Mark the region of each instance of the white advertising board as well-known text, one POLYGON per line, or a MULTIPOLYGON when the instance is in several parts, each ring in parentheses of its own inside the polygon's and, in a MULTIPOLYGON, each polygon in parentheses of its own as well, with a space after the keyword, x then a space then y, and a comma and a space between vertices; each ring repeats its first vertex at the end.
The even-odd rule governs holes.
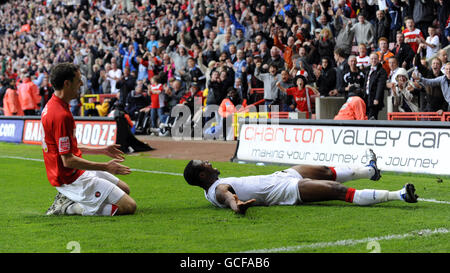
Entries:
POLYGON ((239 144, 235 160, 257 162, 289 164, 305 164, 335 166, 344 165, 360 165, 369 162, 364 152, 369 148, 373 149, 378 158, 378 166, 381 170, 391 171, 450 175, 450 133, 450 129, 444 128, 407 128, 383 127, 340 126, 293 124, 242 124, 239 136, 239 144))

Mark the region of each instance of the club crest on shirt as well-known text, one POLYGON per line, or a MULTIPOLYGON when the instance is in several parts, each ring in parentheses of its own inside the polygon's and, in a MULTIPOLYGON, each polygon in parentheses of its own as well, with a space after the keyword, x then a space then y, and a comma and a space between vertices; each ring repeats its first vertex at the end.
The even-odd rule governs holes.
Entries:
POLYGON ((61 152, 61 153, 70 151, 70 140, 68 136, 64 137, 60 137, 59 140, 59 152, 61 152))

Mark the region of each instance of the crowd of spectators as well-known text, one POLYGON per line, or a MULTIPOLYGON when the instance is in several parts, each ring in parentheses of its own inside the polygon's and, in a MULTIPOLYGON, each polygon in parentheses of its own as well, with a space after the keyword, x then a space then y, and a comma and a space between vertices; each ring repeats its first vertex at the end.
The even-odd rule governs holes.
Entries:
MULTIPOLYGON (((353 97, 355 87, 364 101, 369 119, 377 119, 378 113, 384 106, 384 91, 388 90, 394 97, 395 111, 447 111, 450 94, 444 94, 440 86, 421 84, 419 73, 426 78, 435 78, 443 75, 448 58, 443 48, 450 43, 450 6, 447 0, 179 0, 70 0, 19 1, 13 0, 0 5, 0 83, 2 111, 5 115, 38 115, 53 92, 48 82, 48 73, 53 64, 60 62, 72 62, 79 65, 83 82, 80 92, 80 97, 86 94, 113 94, 110 107, 122 107, 135 121, 147 115, 151 127, 158 127, 158 121, 166 120, 175 105, 189 103, 193 97, 200 97, 205 105, 220 105, 234 89, 239 96, 233 97, 232 104, 251 104, 263 98, 266 110, 295 111, 313 112, 314 96, 330 96, 353 97), (264 89, 263 97, 252 91, 256 88, 264 89), (424 59, 438 55, 429 65, 424 59), (414 68, 413 77, 408 69, 414 68)), ((80 98, 69 103, 73 114, 80 115, 80 98)), ((105 115, 108 111, 89 113, 105 115)))

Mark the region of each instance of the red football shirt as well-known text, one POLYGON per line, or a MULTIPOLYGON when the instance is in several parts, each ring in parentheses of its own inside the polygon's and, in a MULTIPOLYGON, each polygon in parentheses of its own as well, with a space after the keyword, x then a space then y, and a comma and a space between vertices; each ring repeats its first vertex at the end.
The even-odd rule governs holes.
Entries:
POLYGON ((163 85, 161 84, 153 85, 152 83, 150 92, 151 94, 151 108, 154 109, 160 108, 160 101, 159 103, 160 95, 163 90, 163 85))
POLYGON ((306 92, 308 92, 310 99, 310 106, 312 110, 312 105, 314 100, 315 99, 311 98, 315 94, 313 90, 308 87, 304 88, 300 91, 297 86, 294 87, 288 88, 286 91, 287 95, 289 95, 293 96, 295 101, 297 105, 297 109, 302 112, 306 112, 306 117, 309 118, 308 105, 307 97, 306 92))
POLYGON ((42 140, 43 155, 48 179, 51 185, 56 187, 65 184, 70 184, 83 174, 84 170, 73 169, 64 167, 62 160, 61 155, 71 153, 75 156, 80 157, 82 153, 77 146, 77 140, 75 136, 75 123, 68 104, 56 96, 52 96, 43 110, 41 118, 42 126, 42 140))
POLYGON ((418 47, 420 43, 420 37, 424 38, 422 33, 419 28, 415 28, 413 31, 407 30, 409 29, 404 29, 402 33, 404 34, 404 42, 409 44, 415 53, 417 53, 418 47))

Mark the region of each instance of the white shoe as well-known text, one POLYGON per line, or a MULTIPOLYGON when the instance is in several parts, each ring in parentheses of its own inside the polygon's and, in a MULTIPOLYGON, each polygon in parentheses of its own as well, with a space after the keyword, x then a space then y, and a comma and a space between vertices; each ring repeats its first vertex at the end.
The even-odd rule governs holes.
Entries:
POLYGON ((374 181, 378 181, 381 177, 381 173, 377 166, 377 159, 376 155, 373 151, 372 149, 368 149, 366 153, 369 159, 369 164, 366 166, 369 166, 373 168, 375 172, 373 176, 370 179, 374 181))
POLYGON ((46 213, 46 215, 62 215, 66 214, 66 212, 67 208, 75 202, 71 200, 62 194, 58 192, 58 193, 55 197, 55 199, 53 203, 49 208, 46 213))

